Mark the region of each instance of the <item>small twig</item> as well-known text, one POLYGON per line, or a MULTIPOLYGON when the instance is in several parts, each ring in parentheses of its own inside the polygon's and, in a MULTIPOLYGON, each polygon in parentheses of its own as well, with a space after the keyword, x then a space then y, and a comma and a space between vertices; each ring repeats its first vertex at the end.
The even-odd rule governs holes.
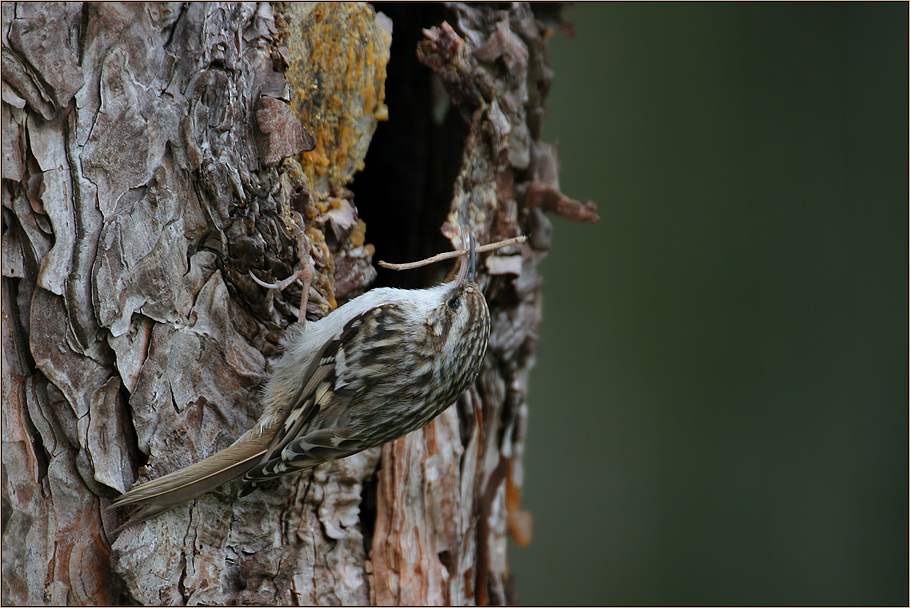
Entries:
MULTIPOLYGON (((414 262, 397 264, 380 261, 377 263, 382 267, 394 270, 408 270, 468 254, 469 250, 462 249, 449 252, 441 253, 426 259, 414 262)), ((524 243, 528 238, 523 235, 490 244, 479 246, 475 249, 476 253, 482 253, 499 249, 514 244, 524 243)))

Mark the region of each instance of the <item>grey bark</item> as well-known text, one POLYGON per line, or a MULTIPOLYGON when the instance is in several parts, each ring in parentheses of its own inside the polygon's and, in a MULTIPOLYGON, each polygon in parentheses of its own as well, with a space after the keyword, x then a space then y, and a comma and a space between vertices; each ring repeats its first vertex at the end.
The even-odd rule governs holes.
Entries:
POLYGON ((442 234, 454 240, 454 223, 466 220, 482 242, 528 233, 524 247, 488 257, 483 279, 494 322, 489 358, 476 385, 429 426, 390 444, 275 483, 240 499, 232 485, 114 536, 124 514, 103 508, 135 482, 176 470, 226 447, 258 418, 257 389, 282 330, 296 319, 299 285, 281 292, 260 288, 248 275, 280 281, 310 258, 317 271, 308 314, 313 319, 368 288, 376 275, 350 185, 364 161, 377 121, 385 120, 384 87, 393 23, 366 5, 235 3, 142 4, 2 3, 2 306, 3 318, 2 599, 5 604, 114 604, 129 600, 150 604, 486 604, 511 602, 506 537, 529 541, 529 516, 520 510, 527 380, 536 349, 540 309, 539 262, 549 247, 549 225, 542 210, 594 221, 593 205, 574 202, 559 193, 555 148, 540 141, 543 96, 549 83, 544 32, 553 15, 518 4, 508 11, 449 5, 450 24, 440 22, 413 51, 437 75, 467 132, 442 234))

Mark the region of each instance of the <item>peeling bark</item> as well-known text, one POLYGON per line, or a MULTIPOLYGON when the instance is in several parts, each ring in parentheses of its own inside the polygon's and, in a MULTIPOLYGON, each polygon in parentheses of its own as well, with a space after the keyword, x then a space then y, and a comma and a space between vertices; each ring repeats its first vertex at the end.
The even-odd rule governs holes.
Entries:
MULTIPOLYGON (((280 332, 297 318, 301 286, 265 291, 251 277, 277 282, 309 262, 317 269, 307 314, 314 319, 368 288, 376 277, 364 224, 351 189, 355 173, 388 150, 367 151, 378 122, 389 118, 384 86, 395 22, 365 4, 279 3, 2 3, 2 306, 3 320, 2 599, 5 604, 478 604, 512 603, 505 535, 530 542, 530 516, 520 510, 527 381, 535 357, 541 300, 538 264, 551 244, 545 210, 596 222, 593 204, 579 204, 559 194, 556 148, 540 141, 542 103, 551 75, 546 60, 546 29, 561 23, 550 10, 516 3, 510 10, 451 4, 412 52, 433 71, 466 134, 453 188, 443 203, 442 235, 457 245, 456 224, 466 221, 482 243, 527 233, 528 243, 490 256, 482 281, 494 321, 488 360, 477 382, 459 401, 426 427, 390 444, 279 481, 239 499, 233 484, 114 536, 123 514, 103 509, 134 483, 184 467, 227 446, 259 417, 258 392, 280 332)), ((386 196, 378 186, 364 200, 386 196)))

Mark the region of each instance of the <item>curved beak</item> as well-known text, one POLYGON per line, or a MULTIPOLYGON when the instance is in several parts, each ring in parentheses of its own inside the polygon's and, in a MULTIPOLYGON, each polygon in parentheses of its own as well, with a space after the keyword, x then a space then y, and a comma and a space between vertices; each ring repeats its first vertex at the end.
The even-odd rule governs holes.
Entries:
POLYGON ((469 233, 469 252, 468 259, 462 261, 456 280, 456 285, 460 287, 466 280, 471 281, 475 281, 476 275, 476 239, 473 233, 469 233))
POLYGON ((474 282, 476 278, 476 239, 473 233, 469 233, 469 257, 468 261, 467 280, 474 282))

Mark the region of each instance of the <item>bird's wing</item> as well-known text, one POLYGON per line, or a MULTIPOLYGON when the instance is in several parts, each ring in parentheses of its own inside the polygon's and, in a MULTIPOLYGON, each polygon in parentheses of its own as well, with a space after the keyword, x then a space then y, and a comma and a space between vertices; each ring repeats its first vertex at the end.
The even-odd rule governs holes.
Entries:
POLYGON ((347 419, 344 411, 361 397, 369 385, 354 377, 365 364, 357 358, 369 357, 373 345, 377 348, 391 338, 390 317, 398 314, 394 305, 386 303, 366 310, 348 321, 336 337, 328 341, 314 359, 305 375, 307 379, 288 406, 266 453, 259 464, 245 474, 244 481, 254 482, 312 467, 324 462, 352 454, 364 448, 351 429, 345 426, 326 428, 311 428, 311 424, 322 411, 322 421, 337 421, 347 419))

